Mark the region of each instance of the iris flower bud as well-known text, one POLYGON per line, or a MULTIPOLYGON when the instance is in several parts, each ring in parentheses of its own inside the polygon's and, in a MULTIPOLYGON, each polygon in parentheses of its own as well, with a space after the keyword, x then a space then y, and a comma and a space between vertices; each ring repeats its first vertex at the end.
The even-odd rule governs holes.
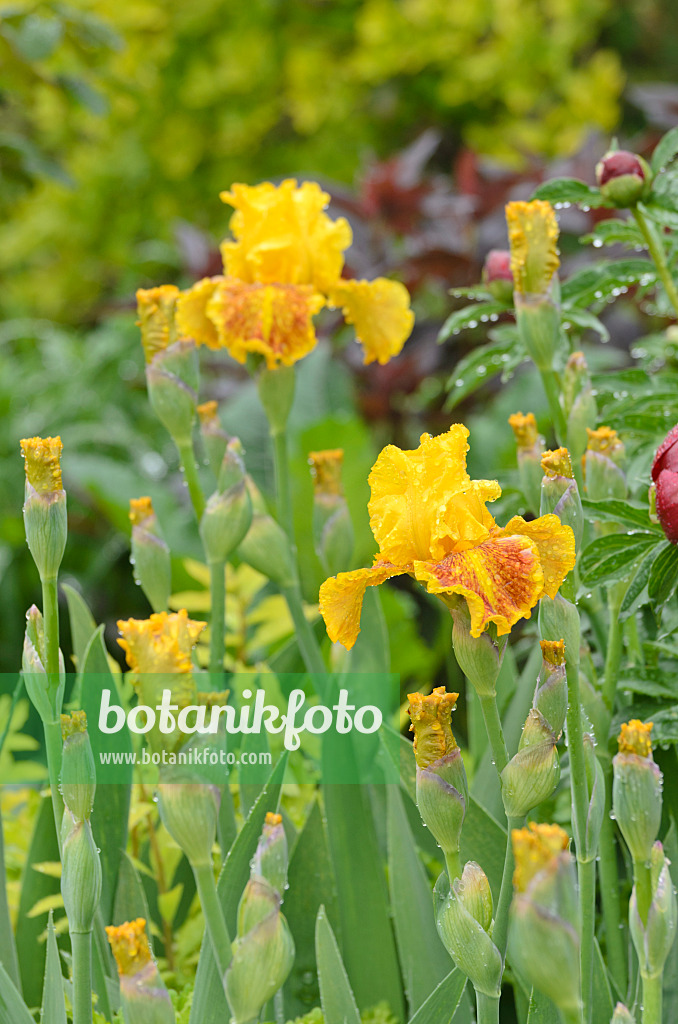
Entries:
POLYGON ((636 154, 623 150, 615 150, 607 153, 596 165, 596 180, 602 194, 606 200, 617 208, 632 208, 647 195, 652 182, 652 172, 644 159, 636 154))
POLYGON ((87 729, 87 719, 84 711, 76 711, 69 715, 61 715, 62 736, 64 741, 63 748, 61 774, 61 789, 65 804, 75 821, 89 820, 93 806, 96 788, 96 769, 87 729))
POLYGON ((647 978, 660 976, 675 938, 677 926, 677 912, 676 897, 669 869, 669 860, 665 857, 661 842, 655 842, 652 850, 650 864, 652 897, 645 926, 638 909, 636 888, 634 885, 629 908, 629 922, 631 934, 638 958, 642 977, 647 978))
MULTIPOLYGON (((239 546, 238 553, 242 560, 282 588, 293 586, 295 574, 289 548, 289 541, 284 531, 266 511, 259 511, 256 498, 251 498, 254 510, 249 530, 239 546)), ((251 488, 248 480, 248 487, 251 495, 251 488)))
POLYGON ((42 580, 55 580, 64 554, 67 537, 66 493, 62 484, 60 458, 63 446, 59 436, 45 438, 35 437, 21 440, 21 448, 25 463, 26 481, 23 513, 27 543, 42 580))
POLYGON ((416 777, 417 804, 422 818, 444 853, 450 878, 454 879, 460 872, 459 857, 460 837, 468 800, 468 785, 460 750, 451 731, 451 714, 459 694, 446 692, 442 685, 427 696, 417 693, 409 694, 409 712, 412 722, 410 729, 414 732, 414 751, 417 768, 416 777))
POLYGON ((510 960, 530 984, 553 1001, 560 1010, 570 1014, 580 1009, 579 927, 577 905, 576 881, 572 855, 567 851, 568 837, 557 825, 536 824, 531 822, 528 828, 512 831, 512 840, 515 860, 514 895, 510 911, 508 946, 510 960))
POLYGON ((541 484, 543 473, 541 462, 545 449, 544 439, 538 433, 536 420, 533 413, 523 414, 519 412, 510 416, 508 421, 514 433, 517 445, 517 458, 520 487, 531 511, 537 514, 540 506, 541 484))
POLYGON ((582 542, 584 521, 581 500, 573 471, 569 452, 565 447, 546 452, 542 458, 542 466, 544 473, 542 483, 540 511, 542 515, 550 513, 557 515, 561 522, 572 527, 575 537, 575 551, 579 551, 582 542))
POLYGON ((513 277, 511 270, 511 253, 507 250, 494 249, 489 251, 485 259, 482 274, 482 282, 490 293, 497 301, 510 304, 514 286, 513 277))
POLYGON ((466 601, 454 594, 447 602, 450 609, 453 621, 452 638, 455 656, 461 670, 474 687, 479 697, 496 695, 496 683, 502 663, 506 642, 505 636, 498 641, 492 638, 496 633, 493 624, 478 637, 471 637, 471 619, 466 601))
POLYGON ((62 652, 59 650, 59 680, 55 690, 50 690, 49 679, 45 669, 46 658, 43 616, 36 606, 32 605, 26 616, 27 623, 24 640, 22 663, 22 672, 28 696, 38 712, 43 722, 56 722, 62 705, 65 686, 65 669, 62 652))
POLYGON ((95 914, 100 900, 102 884, 102 874, 99 853, 93 838, 90 822, 86 819, 82 821, 75 821, 67 810, 63 819, 67 828, 62 850, 62 865, 61 890, 71 933, 86 934, 92 930, 95 914))
POLYGON ((567 446, 574 462, 581 458, 585 450, 587 441, 587 429, 594 426, 597 418, 597 408, 586 360, 582 352, 574 352, 568 359, 563 377, 562 401, 567 427, 567 446))
POLYGON ((131 557, 135 580, 142 588, 154 612, 167 610, 171 590, 171 562, 169 549, 163 536, 149 496, 130 500, 129 518, 132 524, 131 545, 131 557))
POLYGON ((502 797, 507 817, 522 817, 549 797, 557 786, 560 776, 560 769, 555 736, 542 714, 537 709, 531 708, 521 735, 518 752, 508 763, 501 773, 502 797))
POLYGON ((218 402, 211 400, 198 405, 197 410, 203 443, 210 465, 215 476, 218 476, 224 457, 227 445, 230 439, 228 434, 223 430, 218 414, 218 402))
POLYGON ((645 724, 636 719, 622 725, 619 737, 619 751, 613 760, 613 810, 623 836, 634 860, 644 863, 650 860, 652 849, 660 827, 662 803, 662 774, 653 759, 650 737, 652 723, 645 724))
POLYGON ((224 563, 230 555, 244 539, 252 522, 252 503, 247 489, 245 469, 242 457, 242 447, 238 438, 233 438, 228 443, 218 478, 218 487, 208 500, 200 524, 200 534, 209 562, 224 563))
POLYGON ((580 623, 579 614, 573 604, 558 593, 554 600, 546 596, 541 599, 539 609, 539 631, 542 639, 552 641, 562 637, 564 644, 564 651, 575 655, 578 663, 580 644, 580 623))
POLYGON ((348 567, 354 549, 354 537, 352 524, 341 481, 341 470, 343 459, 343 449, 310 452, 308 458, 313 480, 314 493, 313 516, 313 534, 316 553, 327 575, 335 575, 348 567))
POLYGON ((654 499, 657 518, 667 538, 671 543, 678 544, 678 423, 668 434, 656 452, 652 467, 651 473, 655 491, 654 499))
POLYGON ((533 703, 535 708, 539 710, 557 738, 562 734, 567 708, 567 686, 565 656, 565 642, 561 640, 540 640, 543 659, 533 703))
POLYGON ((278 893, 282 894, 287 886, 288 848, 281 815, 269 812, 266 816, 261 837, 258 844, 251 866, 252 873, 266 880, 278 893))
POLYGON ((514 300, 517 323, 521 338, 531 358, 539 370, 550 370, 560 342, 561 333, 559 309, 555 297, 557 282, 555 276, 559 263, 557 248, 558 228, 555 212, 548 202, 537 200, 531 202, 510 202, 506 208, 506 214, 511 254, 511 268, 514 281, 514 300))
POLYGON ((499 998, 503 968, 501 955, 490 937, 493 907, 491 891, 487 877, 476 862, 468 862, 465 866, 461 877, 454 880, 451 889, 446 873, 441 873, 434 890, 434 908, 437 928, 442 942, 458 968, 469 977, 476 991, 493 998, 499 998))
POLYGON ((161 819, 165 827, 187 858, 193 868, 212 864, 212 850, 215 842, 220 799, 219 788, 208 784, 168 781, 173 777, 169 772, 162 777, 166 780, 157 786, 158 807, 161 819))
POLYGON ((142 918, 113 927, 107 927, 106 932, 118 967, 122 1008, 125 1024, 175 1024, 175 1015, 169 995, 152 955, 146 932, 146 921, 142 918))
POLYGON ((623 467, 625 460, 625 449, 616 432, 610 428, 604 426, 595 430, 587 429, 588 438, 586 451, 582 462, 587 494, 592 500, 601 500, 610 498, 625 499, 627 495, 627 483, 623 467))
POLYGON ((635 1024, 635 1019, 624 1005, 620 1001, 616 1005, 610 1024, 635 1024))

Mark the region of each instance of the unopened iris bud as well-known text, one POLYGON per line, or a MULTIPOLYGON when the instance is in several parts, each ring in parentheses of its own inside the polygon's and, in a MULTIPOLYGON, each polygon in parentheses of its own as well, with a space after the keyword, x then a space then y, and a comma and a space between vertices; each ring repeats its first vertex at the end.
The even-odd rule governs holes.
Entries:
POLYGON ((511 759, 501 773, 501 785, 502 797, 507 817, 522 817, 549 797, 557 786, 560 776, 560 769, 555 736, 547 722, 539 711, 533 707, 529 713, 521 737, 517 754, 511 759))
POLYGON ((507 250, 492 249, 486 256, 482 274, 482 282, 493 297, 498 301, 508 305, 511 301, 514 285, 511 269, 511 253, 507 250))
POLYGON ((627 483, 623 467, 625 460, 625 448, 616 431, 608 427, 604 426, 595 430, 587 429, 587 447, 583 460, 583 469, 587 495, 593 500, 601 500, 610 498, 625 499, 627 495, 627 483))
POLYGON ((674 544, 678 544, 678 423, 668 434, 656 452, 651 471, 654 493, 651 497, 654 503, 657 518, 668 540, 674 544))
POLYGON ((532 202, 512 202, 507 205, 506 211, 511 257, 511 269, 514 282, 514 300, 517 323, 521 338, 531 358, 540 370, 551 369, 554 356, 559 346, 561 333, 559 309, 554 294, 557 287, 555 277, 560 262, 557 249, 558 227, 555 212, 548 202, 536 200, 532 202))
POLYGON ((27 613, 22 660, 22 672, 27 693, 43 722, 57 722, 62 705, 65 686, 65 668, 62 652, 59 650, 59 677, 56 686, 50 684, 50 680, 46 672, 46 657, 43 615, 33 604, 27 613))
POLYGON ((636 1024, 635 1019, 627 1008, 620 1001, 616 1005, 610 1024, 636 1024))
POLYGON ((247 486, 245 468, 242 457, 242 447, 238 438, 233 438, 228 443, 218 478, 218 488, 208 500, 200 524, 200 534, 209 562, 224 563, 246 536, 252 522, 252 505, 247 486))
POLYGON ((534 706, 542 715, 557 738, 561 737, 567 710, 567 687, 564 640, 540 640, 543 660, 534 699, 534 706))
POLYGON ((618 208, 631 208, 646 196, 652 183, 652 173, 646 161, 638 155, 624 150, 608 151, 596 166, 596 180, 602 194, 607 201, 618 208))
POLYGON ((434 890, 434 909, 437 928, 442 942, 458 968, 469 977, 476 991, 493 998, 499 998, 502 975, 502 958, 490 935, 493 908, 491 891, 487 877, 476 862, 468 862, 465 866, 461 877, 453 881, 451 888, 446 873, 441 874, 434 890))
POLYGON ((285 892, 287 881, 288 855, 287 842, 281 815, 269 812, 266 816, 262 833, 251 866, 252 875, 265 879, 281 896, 285 892))
MULTIPOLYGON (((212 852, 216 836, 220 797, 218 787, 207 784, 164 781, 158 785, 157 790, 159 813, 164 826, 185 855, 194 869, 207 865, 212 866, 212 852)), ((168 780, 171 776, 168 772, 163 777, 168 780)))
POLYGON ((600 760, 596 755, 594 739, 590 725, 587 721, 588 730, 584 732, 584 751, 587 786, 587 790, 590 795, 585 822, 585 834, 580 836, 576 819, 573 823, 574 835, 577 850, 578 861, 590 861, 597 856, 600 834, 605 813, 605 803, 606 797, 604 772, 600 760))
POLYGON ((510 912, 508 948, 511 961, 532 986, 552 1000, 561 1011, 571 1014, 580 1010, 579 931, 576 882, 572 856, 567 850, 569 840, 565 832, 556 825, 536 824, 531 822, 528 828, 513 831, 511 837, 515 859, 514 896, 510 912))
POLYGON ((255 507, 250 527, 245 537, 239 546, 238 553, 241 559, 253 568, 267 577, 283 589, 293 585, 294 577, 294 569, 289 550, 289 541, 284 531, 267 512, 257 511, 255 507))
POLYGON ((280 364, 274 369, 262 368, 258 371, 257 378, 259 397, 267 417, 273 435, 285 431, 294 399, 295 385, 296 379, 294 366, 287 366, 280 364))
POLYGON ((310 452, 308 458, 313 480, 314 495, 313 514, 313 533, 315 549, 326 575, 335 575, 348 567, 354 549, 354 534, 350 515, 342 487, 341 474, 344 450, 336 449, 310 452))
POLYGON ((153 410, 178 447, 185 447, 191 442, 193 425, 195 420, 198 388, 198 370, 197 351, 192 341, 177 341, 168 348, 158 353, 146 368, 146 375, 149 398, 153 410))
POLYGON ((574 352, 568 359, 563 377, 562 401, 567 427, 567 446, 574 462, 581 458, 585 450, 587 442, 587 429, 594 426, 597 416, 597 408, 587 364, 583 352, 574 352))
POLYGON ((543 474, 541 459, 545 449, 544 439, 538 433, 536 420, 533 413, 523 414, 519 412, 510 416, 508 421, 514 433, 517 445, 517 458, 520 487, 531 511, 535 513, 539 512, 541 489, 541 483, 543 474))
POLYGON ((151 500, 148 496, 130 500, 129 517, 132 525, 131 544, 131 557, 135 580, 142 588, 155 613, 167 609, 171 588, 171 561, 169 549, 164 539, 151 500))
POLYGON ((544 473, 542 482, 540 511, 542 515, 552 513, 558 516, 562 523, 571 526, 575 536, 575 548, 578 553, 582 542, 584 521, 581 501, 568 449, 562 448, 546 452, 542 458, 542 466, 544 473))
POLYGON ((218 476, 230 437, 223 429, 218 414, 218 402, 211 400, 198 405, 197 410, 203 443, 210 465, 215 476, 218 476))
POLYGON ((87 719, 84 711, 76 711, 69 715, 61 715, 61 725, 63 741, 63 749, 61 775, 61 790, 65 805, 75 821, 82 821, 89 818, 93 807, 96 788, 96 768, 87 729, 87 719))
POLYGON ((580 638, 580 624, 579 613, 573 604, 558 593, 554 600, 546 596, 541 599, 539 609, 539 631, 542 639, 550 641, 563 638, 566 663, 569 655, 578 664, 579 660, 580 638))
POLYGON ((502 663, 506 640, 502 638, 499 642, 492 637, 497 635, 493 625, 478 637, 471 637, 471 620, 466 601, 454 595, 446 602, 450 608, 453 621, 452 637, 455 656, 461 670, 474 687, 479 697, 496 695, 496 683, 502 663))
POLYGON ((164 285, 149 289, 139 289, 136 293, 138 316, 137 325, 140 329, 142 345, 146 363, 150 364, 158 353, 162 352, 179 340, 176 325, 176 306, 180 291, 175 285, 164 285))
POLYGON ((42 580, 55 580, 64 554, 67 537, 66 493, 62 484, 60 458, 63 446, 59 436, 45 438, 35 437, 21 440, 21 449, 25 462, 26 481, 23 513, 27 543, 42 580))
POLYGON ((634 886, 629 907, 629 922, 631 934, 638 958, 641 974, 644 979, 655 978, 661 975, 667 958, 675 939, 678 917, 675 892, 669 869, 669 860, 665 857, 661 842, 656 842, 653 847, 650 860, 651 888, 652 897, 645 925, 638 910, 636 886, 634 886))
POLYGON ((460 838, 468 800, 468 785, 460 750, 451 731, 451 715, 459 694, 447 693, 442 685, 427 696, 418 693, 408 694, 411 729, 414 733, 414 753, 417 767, 416 778, 417 803, 421 816, 445 855, 450 878, 454 879, 460 872, 459 857, 460 838))
MULTIPOLYGON (((92 930, 94 918, 100 901, 102 882, 102 874, 99 853, 93 838, 90 822, 86 819, 82 821, 75 821, 71 818, 63 844, 62 859, 61 891, 68 920, 70 932, 86 934, 92 930)), ((65 820, 69 817, 69 811, 65 811, 65 820)))
POLYGON ((152 955, 146 932, 146 921, 142 918, 121 925, 105 928, 115 959, 119 974, 121 1002, 125 1024, 175 1024, 175 1015, 169 995, 152 955))
POLYGON ((652 747, 650 737, 652 723, 645 724, 637 719, 621 725, 621 732, 618 739, 619 751, 613 760, 613 810, 623 836, 634 860, 643 863, 650 860, 652 849, 660 827, 662 803, 662 774, 652 756, 652 747))

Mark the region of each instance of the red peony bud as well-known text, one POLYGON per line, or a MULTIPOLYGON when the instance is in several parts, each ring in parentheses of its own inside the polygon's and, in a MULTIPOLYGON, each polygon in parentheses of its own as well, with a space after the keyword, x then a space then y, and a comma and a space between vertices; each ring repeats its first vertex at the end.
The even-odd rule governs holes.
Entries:
POLYGON ((678 544, 678 423, 668 434, 658 449, 654 460, 651 473, 656 489, 656 515, 668 540, 674 544, 678 544))
POLYGON ((633 206, 643 197, 651 181, 652 176, 648 165, 641 157, 628 151, 618 150, 607 153, 596 165, 596 177, 597 183, 604 197, 616 206, 621 208, 633 206))
POLYGON ((514 287, 510 261, 511 263, 510 251, 494 249, 487 254, 484 264, 482 278, 483 282, 494 297, 499 301, 510 302, 514 287))

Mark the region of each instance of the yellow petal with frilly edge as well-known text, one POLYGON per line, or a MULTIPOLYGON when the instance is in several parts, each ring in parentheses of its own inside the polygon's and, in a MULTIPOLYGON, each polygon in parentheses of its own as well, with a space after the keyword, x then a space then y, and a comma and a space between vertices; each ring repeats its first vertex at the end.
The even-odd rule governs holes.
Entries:
POLYGON ((319 608, 325 622, 327 632, 332 642, 340 642, 348 651, 353 647, 360 631, 360 618, 364 595, 368 586, 376 586, 395 576, 407 573, 412 567, 394 565, 389 563, 377 562, 371 567, 339 574, 326 580, 321 586, 319 596, 319 608))
POLYGON ((346 322, 354 326, 357 341, 364 347, 364 363, 378 362, 384 364, 399 354, 411 333, 414 323, 414 315, 410 307, 410 295, 402 283, 384 278, 378 278, 372 281, 358 280, 339 280, 329 289, 329 305, 341 308, 346 322))
POLYGON ((502 492, 495 481, 471 481, 466 470, 466 459, 468 430, 462 424, 454 424, 447 433, 436 437, 424 434, 417 449, 406 452, 390 444, 380 454, 370 474, 371 499, 368 506, 372 531, 379 545, 381 559, 397 564, 407 564, 415 560, 438 561, 453 551, 485 541, 495 524, 484 502, 495 500, 502 492))
POLYGON ((170 614, 163 612, 153 614, 147 620, 120 620, 117 624, 123 638, 117 641, 125 652, 130 670, 140 674, 173 673, 190 673, 192 669, 191 652, 206 623, 189 619, 185 608, 170 614))
POLYGON ((181 293, 177 299, 176 321, 179 334, 183 337, 191 338, 197 345, 204 345, 211 349, 219 349, 220 343, 217 328, 207 314, 207 306, 218 285, 223 281, 223 277, 213 277, 200 280, 191 288, 181 293))
POLYGON ((491 621, 496 624, 498 636, 506 634, 519 619, 529 617, 543 591, 543 573, 536 546, 528 537, 508 536, 497 530, 491 538, 478 546, 451 554, 439 562, 414 562, 414 576, 426 585, 430 593, 441 595, 460 595, 466 600, 471 618, 471 636, 478 638, 491 621))
POLYGON ((519 535, 528 537, 537 547, 544 577, 543 590, 539 597, 546 595, 554 599, 565 578, 574 567, 576 559, 574 533, 570 527, 563 524, 556 515, 548 514, 529 522, 518 516, 511 519, 501 532, 506 536, 519 535))
POLYGON ((560 264, 557 250, 558 226, 555 211, 549 202, 541 200, 535 200, 530 202, 520 201, 511 202, 505 207, 511 256, 511 270, 516 291, 523 294, 544 294, 560 264))
POLYGON ((312 317, 324 306, 324 298, 308 285, 277 285, 247 284, 231 278, 224 278, 216 287, 207 307, 207 315, 217 328, 220 345, 226 348, 231 356, 240 362, 245 362, 248 353, 255 352, 264 356, 268 368, 273 369, 280 363, 289 366, 308 354, 317 343, 312 317))
POLYGON ((314 182, 304 182, 299 188, 295 179, 287 179, 277 186, 267 182, 254 186, 233 184, 230 191, 221 193, 221 200, 236 208, 229 224, 236 241, 226 240, 221 247, 226 274, 249 283, 307 284, 324 293, 340 277, 344 262, 343 252, 351 245, 352 230, 344 217, 333 220, 324 212, 331 198, 314 182))

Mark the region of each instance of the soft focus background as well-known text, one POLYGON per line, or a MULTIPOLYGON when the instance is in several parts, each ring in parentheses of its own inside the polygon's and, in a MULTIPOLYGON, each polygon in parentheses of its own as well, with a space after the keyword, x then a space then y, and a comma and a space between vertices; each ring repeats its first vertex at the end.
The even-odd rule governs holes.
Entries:
MULTIPOLYGON (((340 443, 346 449, 345 484, 356 530, 355 565, 368 564, 374 551, 366 514, 367 473, 382 443, 415 444, 421 430, 441 431, 454 419, 471 426, 471 474, 501 478, 507 512, 517 508, 511 487, 515 446, 505 418, 518 408, 544 412, 540 389, 523 367, 500 387, 498 379, 452 410, 445 410, 447 378, 459 357, 487 338, 487 323, 436 344, 440 324, 458 300, 449 291, 478 281, 486 251, 506 245, 503 205, 508 198, 527 198, 543 178, 566 173, 593 182, 594 166, 614 133, 627 148, 646 153, 666 129, 678 124, 678 88, 673 83, 678 7, 669 0, 255 0, 242 5, 206 0, 85 0, 37 3, 19 2, 0 6, 0 474, 0 671, 17 670, 25 610, 38 595, 38 580, 24 543, 19 437, 61 433, 71 529, 61 578, 78 585, 112 641, 116 617, 147 616, 149 608, 131 578, 127 513, 129 497, 151 494, 173 553, 175 589, 193 592, 189 609, 200 614, 203 594, 185 559, 201 557, 172 444, 148 408, 134 309, 134 289, 170 281, 182 286, 220 269, 217 245, 227 232, 229 212, 217 195, 232 183, 292 177, 318 179, 333 197, 332 213, 347 215, 355 232, 347 270, 360 276, 396 275, 412 289, 416 328, 402 355, 387 367, 362 367, 358 348, 326 318, 318 350, 301 364, 291 440, 299 536, 308 538, 311 488, 306 451, 340 443)), ((395 666, 410 689, 433 679, 445 659, 441 607, 407 583, 382 590, 395 666)), ((272 481, 263 416, 246 375, 226 354, 203 352, 203 399, 219 398, 224 424, 246 444, 248 468, 265 489, 272 481)), ((638 310, 622 298, 601 312, 612 342, 585 333, 582 342, 593 370, 625 363, 632 340, 652 329, 653 309, 638 310)), ((576 243, 600 214, 562 210, 564 274, 585 257, 576 243)), ((322 575, 306 542, 301 547, 305 597, 313 604, 322 575)), ((256 661, 256 630, 267 622, 250 595, 242 598, 256 661)))

